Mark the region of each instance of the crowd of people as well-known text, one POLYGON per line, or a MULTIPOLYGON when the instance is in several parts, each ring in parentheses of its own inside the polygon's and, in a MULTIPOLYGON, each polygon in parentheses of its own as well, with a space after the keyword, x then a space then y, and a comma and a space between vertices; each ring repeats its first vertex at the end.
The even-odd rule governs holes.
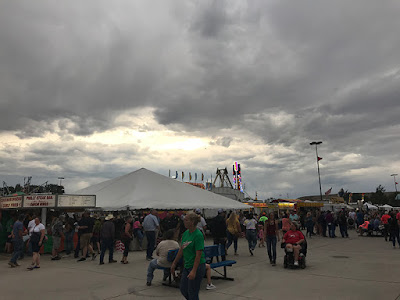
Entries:
POLYGON ((35 215, 14 217, 6 225, 8 239, 4 251, 13 252, 9 264, 12 268, 20 266, 18 260, 24 256, 25 252, 32 256, 32 261, 27 270, 40 269, 40 249, 47 240, 48 236, 52 236, 52 249, 51 260, 59 260, 73 254, 79 263, 89 259, 94 260, 100 255, 99 264, 103 266, 105 255, 108 250, 108 263, 116 263, 114 256, 115 241, 119 240, 123 245, 121 264, 129 264, 128 258, 131 241, 136 238, 139 250, 143 250, 143 240, 146 236, 147 242, 145 259, 149 261, 146 278, 147 285, 151 286, 154 271, 159 268, 164 269, 163 281, 167 279, 170 271, 175 278, 175 270, 179 261, 183 257, 184 265, 181 271, 180 282, 181 291, 186 299, 197 299, 202 279, 206 274, 207 280, 207 290, 216 288, 211 281, 211 269, 204 257, 204 242, 207 234, 211 234, 214 245, 222 245, 226 250, 226 256, 233 244, 233 255, 238 255, 238 238, 245 237, 247 241, 249 254, 253 256, 258 242, 258 247, 266 247, 271 266, 276 266, 277 245, 281 240, 284 248, 294 254, 294 266, 298 265, 300 249, 304 246, 306 238, 311 238, 316 235, 323 237, 336 238, 336 230, 338 226, 342 238, 348 238, 348 226, 354 227, 360 235, 371 235, 375 232, 380 232, 386 241, 391 240, 394 248, 397 242, 400 249, 399 227, 400 215, 398 211, 385 212, 373 211, 351 211, 341 210, 337 212, 325 211, 300 211, 298 215, 295 210, 283 212, 279 217, 277 212, 263 213, 258 216, 249 212, 238 212, 219 209, 217 216, 206 221, 199 208, 187 214, 168 213, 162 220, 155 209, 145 216, 141 214, 114 217, 113 213, 101 216, 86 211, 80 216, 76 214, 72 216, 54 214, 48 227, 41 223, 40 217, 35 215), (180 248, 174 262, 167 261, 168 251, 180 248), (64 240, 65 256, 60 255, 61 240, 64 240), (74 250, 74 235, 79 236, 74 250), (301 230, 307 231, 305 237, 301 230), (153 257, 154 250, 157 258, 153 257))

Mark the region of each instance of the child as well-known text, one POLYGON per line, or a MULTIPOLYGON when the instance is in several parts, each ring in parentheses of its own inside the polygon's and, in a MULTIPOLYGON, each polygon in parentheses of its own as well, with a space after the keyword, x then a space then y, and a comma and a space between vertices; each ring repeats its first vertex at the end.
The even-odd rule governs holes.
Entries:
POLYGON ((264 231, 263 229, 264 225, 261 221, 258 225, 258 233, 259 247, 265 247, 264 238, 264 231))

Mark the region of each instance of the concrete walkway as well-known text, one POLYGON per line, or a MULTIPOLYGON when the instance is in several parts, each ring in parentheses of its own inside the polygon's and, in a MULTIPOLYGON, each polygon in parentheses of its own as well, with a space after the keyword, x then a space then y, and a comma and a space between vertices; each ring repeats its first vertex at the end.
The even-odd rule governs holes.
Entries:
MULTIPOLYGON (((203 280, 200 299, 341 299, 400 299, 400 248, 393 249, 391 244, 378 237, 359 237, 351 230, 349 239, 338 238, 334 239, 316 237, 308 240, 307 269, 289 270, 283 268, 283 249, 278 249, 278 264, 275 268, 269 264, 265 248, 257 248, 253 257, 248 254, 246 239, 239 240, 239 256, 228 255, 228 258, 237 260, 237 264, 228 269, 228 275, 235 278, 235 281, 213 280, 218 289, 209 291, 205 290, 205 280, 203 280)), ((48 255, 42 257, 42 266, 40 270, 27 271, 26 268, 30 262, 29 257, 21 261, 21 267, 11 269, 7 264, 8 257, 0 254, 0 299, 113 299, 117 300, 134 299, 183 299, 178 289, 161 286, 162 272, 156 270, 152 287, 146 287, 146 272, 148 263, 145 259, 145 252, 130 252, 129 257, 130 264, 107 264, 100 266, 98 258, 94 261, 78 262, 72 258, 63 259, 59 261, 51 261, 48 255)), ((119 253, 114 256, 119 261, 121 257, 119 253)), ((210 240, 205 244, 211 244, 210 240)))

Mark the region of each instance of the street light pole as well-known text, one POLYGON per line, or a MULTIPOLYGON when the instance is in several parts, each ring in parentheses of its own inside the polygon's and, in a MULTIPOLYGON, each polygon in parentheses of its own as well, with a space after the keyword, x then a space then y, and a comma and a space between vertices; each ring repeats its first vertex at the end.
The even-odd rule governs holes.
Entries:
POLYGON ((396 176, 399 174, 391 174, 392 177, 393 175, 394 181, 396 194, 397 196, 397 191, 398 193, 397 188, 396 176))
POLYGON ((317 149, 318 145, 322 144, 322 141, 319 141, 317 142, 314 141, 309 144, 311 145, 315 145, 316 154, 317 162, 317 166, 319 182, 320 196, 321 203, 323 201, 322 196, 322 191, 321 184, 320 173, 319 162, 319 158, 317 149))

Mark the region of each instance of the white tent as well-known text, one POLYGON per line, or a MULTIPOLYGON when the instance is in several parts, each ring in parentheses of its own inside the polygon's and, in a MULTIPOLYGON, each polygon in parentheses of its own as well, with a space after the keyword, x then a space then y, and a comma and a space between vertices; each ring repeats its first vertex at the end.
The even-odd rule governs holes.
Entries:
POLYGON ((369 203, 365 203, 364 206, 366 206, 368 209, 373 210, 377 210, 378 208, 378 207, 369 203))
POLYGON ((387 204, 384 205, 378 207, 381 209, 388 210, 389 210, 393 208, 393 207, 387 204))
POLYGON ((147 209, 151 208, 158 209, 192 209, 196 208, 207 209, 217 209, 221 208, 228 209, 248 209, 252 207, 242 203, 231 199, 173 179, 142 168, 136 171, 111 180, 108 180, 75 192, 79 194, 85 194, 96 195, 96 206, 108 210, 141 209, 147 209))

